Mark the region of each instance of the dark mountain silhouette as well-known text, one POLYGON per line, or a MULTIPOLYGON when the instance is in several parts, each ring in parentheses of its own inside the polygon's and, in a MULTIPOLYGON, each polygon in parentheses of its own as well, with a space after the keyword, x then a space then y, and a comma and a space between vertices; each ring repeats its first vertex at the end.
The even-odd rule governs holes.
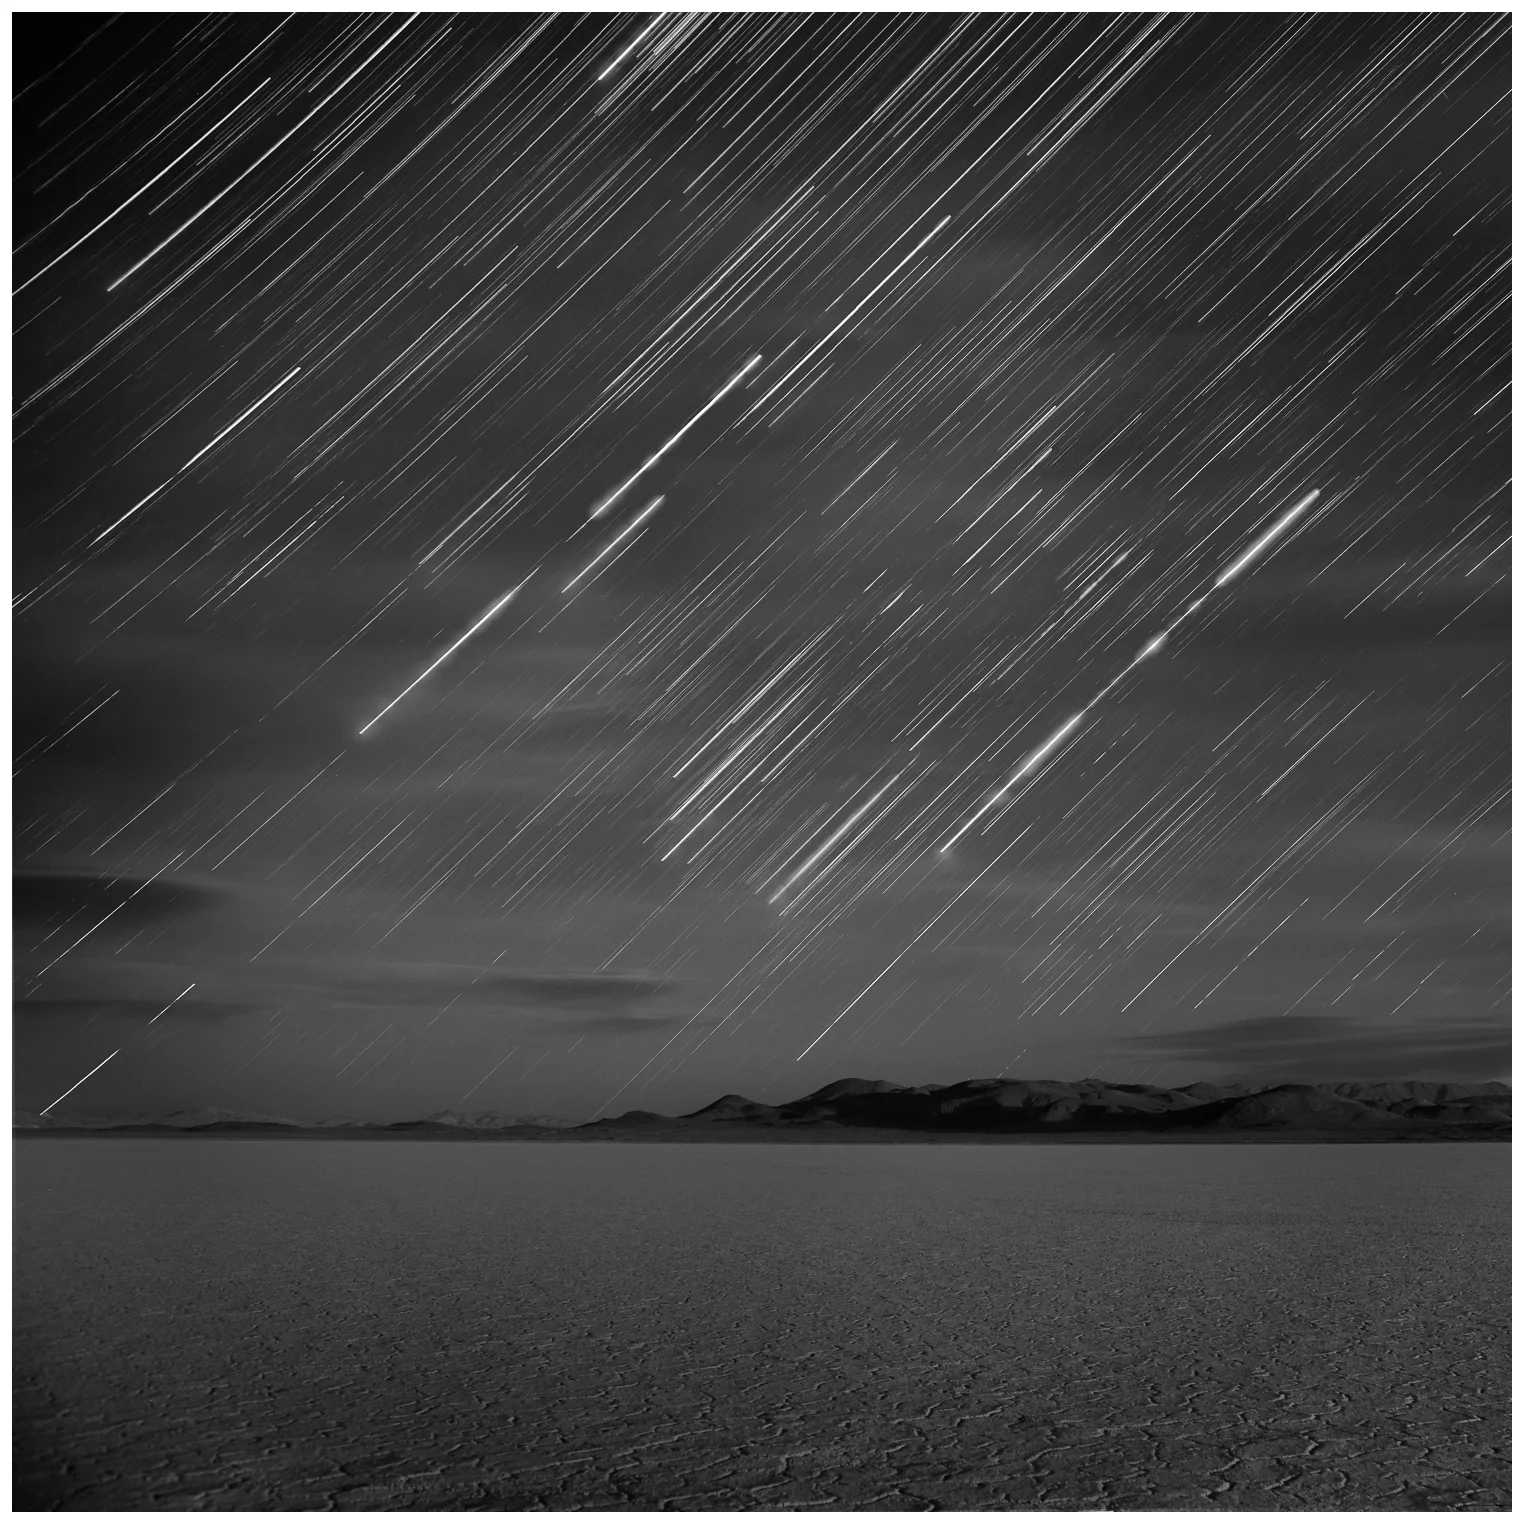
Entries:
POLYGON ((942 1135, 1121 1136, 1223 1137, 1236 1135, 1389 1139, 1507 1137, 1511 1119, 1511 1086, 1504 1082, 1382 1081, 1258 1086, 1199 1082, 1178 1088, 1083 1079, 1072 1082, 997 1077, 908 1087, 884 1080, 841 1078, 791 1102, 773 1105, 732 1093, 678 1118, 638 1109, 583 1125, 547 1116, 444 1110, 421 1119, 385 1124, 335 1116, 313 1123, 214 1108, 114 1119, 15 1112, 13 1127, 28 1132, 157 1135, 484 1138, 500 1137, 753 1139, 837 1135, 849 1129, 883 1138, 942 1135))
POLYGON ((1266 1088, 1198 1082, 1178 1089, 1089 1078, 1071 1082, 994 1077, 943 1085, 901 1086, 888 1081, 851 1078, 836 1081, 794 1101, 774 1106, 730 1094, 695 1112, 671 1118, 642 1111, 599 1120, 588 1127, 611 1132, 724 1128, 732 1130, 820 1128, 828 1125, 928 1133, 1027 1133, 1054 1136, 1072 1133, 1292 1132, 1385 1135, 1498 1135, 1511 1121, 1511 1087, 1503 1082, 1445 1083, 1428 1081, 1282 1085, 1266 1088))

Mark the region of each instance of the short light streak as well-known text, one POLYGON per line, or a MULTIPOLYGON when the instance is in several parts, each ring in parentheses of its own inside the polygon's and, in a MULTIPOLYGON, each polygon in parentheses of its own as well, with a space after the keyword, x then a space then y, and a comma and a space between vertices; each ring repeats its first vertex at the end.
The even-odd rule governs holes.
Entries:
POLYGON ((267 826, 288 808, 310 788, 317 784, 340 759, 337 755, 321 768, 250 832, 209 867, 213 872, 245 846, 267 826))
POLYGON ((534 571, 495 602, 390 702, 358 730, 357 734, 364 735, 382 718, 468 642, 474 636, 501 613, 534 575, 534 571))
POLYGON ((954 571, 960 571, 979 556, 1000 534, 1010 527, 1014 519, 1042 495, 1040 490, 1031 496, 999 526, 972 552, 959 565, 954 571))
POLYGON ((1426 983, 1448 965, 1443 960, 1427 973, 1403 999, 1399 1001, 1391 1008, 1393 1012, 1399 1010, 1415 997, 1426 983))
POLYGON ((46 1107, 42 1108, 41 1114, 45 1115, 55 1106, 79 1088, 91 1077, 115 1057, 122 1049, 118 1049, 109 1055, 72 1086, 46 1107))
POLYGON ((746 378, 763 360, 762 355, 753 355, 720 389, 713 397, 629 476, 596 504, 589 514, 588 523, 605 516, 632 486, 661 460, 689 431, 703 417, 734 389, 743 383, 746 378))
MULTIPOLYGON (((1367 923, 1374 919, 1394 901, 1399 899, 1416 880, 1431 869, 1435 858, 1430 858, 1404 880, 1364 918, 1367 923)), ((1471 822, 1464 821, 1450 832, 1437 850, 1435 857, 1446 850, 1457 839, 1471 822)), ((1478 816, 1488 809, 1504 802, 1506 796, 1500 792, 1477 810, 1478 816)))
POLYGON ((803 659, 822 637, 817 634, 805 646, 751 696, 748 700, 714 731, 671 775, 674 780, 679 777, 729 728, 740 721, 799 661, 803 659))
POLYGON ((784 668, 759 689, 737 710, 711 733, 670 776, 675 782, 691 766, 733 726, 739 722, 787 673, 788 667, 794 666, 804 653, 800 653, 784 668))
MULTIPOLYGON (((375 842, 354 862, 300 912, 298 916, 304 916, 331 893, 353 873, 363 866, 393 836, 407 825, 407 820, 400 821, 375 842)), ((250 961, 261 956, 288 927, 257 953, 253 955, 250 961)))
POLYGON ((709 808, 695 819, 693 823, 661 856, 659 860, 664 862, 670 860, 718 811, 748 780, 766 764, 765 756, 743 773, 732 786, 719 796, 709 808))
POLYGON ((827 511, 843 498, 877 466, 895 447, 896 441, 888 446, 865 467, 832 499, 824 507, 821 512, 827 511))
POLYGON ((1077 601, 1081 601, 1091 593, 1104 579, 1113 570, 1130 555, 1131 551, 1123 551, 1114 558, 1077 596, 1077 601))
MULTIPOLYGON (((670 859, 747 781, 765 768, 764 781, 769 778, 797 753, 801 746, 825 725, 829 716, 815 721, 800 739, 778 758, 772 757, 767 750, 738 776, 735 782, 725 789, 661 857, 662 862, 670 859)), ((810 724, 810 716, 805 714, 771 743, 774 750, 792 739, 800 728, 810 724)), ((722 825, 709 840, 694 853, 695 857, 712 847, 727 827, 722 825)), ((726 825, 734 825, 744 810, 744 805, 726 825)), ((670 825, 678 818, 672 815, 665 823, 670 825)))

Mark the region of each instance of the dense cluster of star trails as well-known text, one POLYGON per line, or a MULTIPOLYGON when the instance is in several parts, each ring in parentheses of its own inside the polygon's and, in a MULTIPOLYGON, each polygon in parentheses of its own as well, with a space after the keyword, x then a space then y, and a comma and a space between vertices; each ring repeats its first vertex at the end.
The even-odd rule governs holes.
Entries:
POLYGON ((437 1105, 545 1094, 574 1110, 658 1096, 861 1070, 1008 1069, 1026 1054, 1146 1077, 1192 1049, 1170 1033, 1238 1021, 1486 1022, 1499 1010, 1494 917, 1465 886, 1505 829, 1497 620, 1506 573, 1507 17, 1044 13, 266 14, 34 16, 17 38, 18 857, 40 874, 101 875, 130 888, 52 923, 19 953, 24 996, 40 1009, 165 1011, 120 1042, 95 1014, 38 1047, 39 1090, 116 1057, 93 1087, 194 1051, 220 1074, 387 1110, 384 1092, 436 1075, 437 1105))

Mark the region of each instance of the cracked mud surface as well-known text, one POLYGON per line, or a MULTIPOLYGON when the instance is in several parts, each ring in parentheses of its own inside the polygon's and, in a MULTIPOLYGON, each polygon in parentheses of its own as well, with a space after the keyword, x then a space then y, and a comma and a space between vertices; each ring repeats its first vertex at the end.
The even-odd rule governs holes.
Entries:
POLYGON ((1507 1148, 1488 1145, 1028 1149, 716 1145, 358 1144, 52 1140, 16 1147, 16 1508, 58 1510, 1506 1510, 1507 1148))

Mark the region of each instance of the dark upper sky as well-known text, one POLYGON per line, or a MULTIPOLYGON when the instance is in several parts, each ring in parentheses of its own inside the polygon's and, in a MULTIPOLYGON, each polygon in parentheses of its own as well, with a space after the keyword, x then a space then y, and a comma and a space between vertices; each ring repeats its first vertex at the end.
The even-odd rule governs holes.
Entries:
POLYGON ((1495 14, 373 14, 18 16, 16 445, 18 1104, 37 1109, 115 1052, 62 1109, 110 1113, 197 1104, 394 1118, 451 1106, 554 1113, 691 1109, 728 1090, 781 1100, 848 1073, 919 1083, 1001 1073, 1155 1081, 1505 1075, 1508 17, 1495 14), (1233 578, 1221 577, 1297 503, 1306 509, 1233 578))

